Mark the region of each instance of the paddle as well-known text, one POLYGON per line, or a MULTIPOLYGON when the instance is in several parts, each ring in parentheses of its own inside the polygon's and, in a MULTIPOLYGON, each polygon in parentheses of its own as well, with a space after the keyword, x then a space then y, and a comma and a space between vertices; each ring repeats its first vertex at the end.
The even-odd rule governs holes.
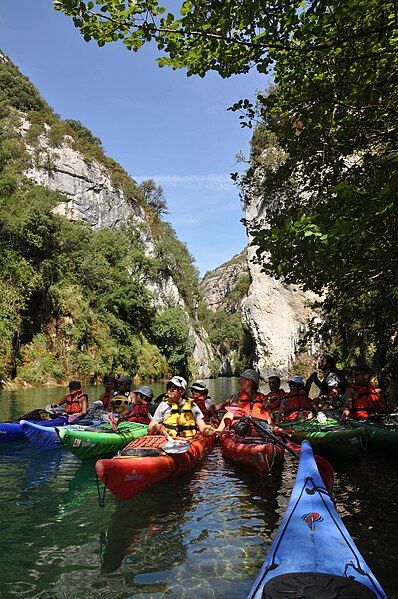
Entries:
POLYGON ((294 450, 271 431, 270 431, 268 427, 249 416, 245 416, 243 419, 247 421, 257 428, 261 432, 265 435, 272 439, 274 443, 280 446, 292 455, 298 459, 300 454, 294 450))
POLYGON ((168 442, 163 446, 162 445, 162 450, 169 454, 175 454, 184 453, 188 451, 190 447, 189 441, 184 440, 177 440, 172 437, 166 433, 163 433, 166 438, 168 442))

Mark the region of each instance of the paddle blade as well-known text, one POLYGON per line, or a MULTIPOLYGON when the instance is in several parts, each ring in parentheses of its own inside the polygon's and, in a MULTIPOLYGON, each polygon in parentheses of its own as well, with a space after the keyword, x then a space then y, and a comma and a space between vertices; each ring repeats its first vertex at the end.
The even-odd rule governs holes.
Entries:
POLYGON ((245 411, 238 407, 234 406, 225 406, 226 413, 227 412, 234 414, 236 416, 246 416, 246 415, 245 411))
POLYGON ((184 453, 188 451, 190 447, 190 445, 188 441, 173 440, 168 442, 164 445, 162 447, 163 451, 168 454, 175 454, 184 453))

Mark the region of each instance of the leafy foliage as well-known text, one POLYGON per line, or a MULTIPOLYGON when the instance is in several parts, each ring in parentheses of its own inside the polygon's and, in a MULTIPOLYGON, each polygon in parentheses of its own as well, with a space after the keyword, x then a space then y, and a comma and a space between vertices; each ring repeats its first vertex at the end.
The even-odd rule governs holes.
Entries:
POLYGON ((187 316, 183 311, 178 308, 168 308, 156 316, 152 324, 152 331, 157 344, 167 358, 169 364, 172 372, 187 375, 188 373, 188 360, 193 350, 193 343, 189 335, 189 329, 187 316))
POLYGON ((375 363, 381 365, 390 360, 398 362, 397 279, 397 247, 395 234, 398 151, 397 129, 398 15, 395 0, 337 0, 329 4, 323 0, 277 2, 273 0, 258 2, 230 0, 202 2, 182 1, 178 18, 167 12, 154 0, 130 3, 117 0, 86 2, 78 0, 57 0, 54 6, 72 17, 87 41, 93 38, 100 44, 121 40, 127 48, 136 51, 146 42, 154 42, 160 51, 159 64, 186 69, 189 76, 215 70, 223 77, 246 72, 253 67, 264 74, 272 71, 276 85, 266 94, 260 94, 256 108, 247 100, 238 101, 231 109, 243 112, 240 117, 242 126, 260 125, 253 138, 251 166, 242 182, 245 201, 254 196, 263 198, 262 209, 268 225, 254 230, 254 241, 258 246, 258 258, 270 274, 326 294, 324 309, 326 320, 322 333, 331 330, 346 358, 363 355, 373 346, 375 363))

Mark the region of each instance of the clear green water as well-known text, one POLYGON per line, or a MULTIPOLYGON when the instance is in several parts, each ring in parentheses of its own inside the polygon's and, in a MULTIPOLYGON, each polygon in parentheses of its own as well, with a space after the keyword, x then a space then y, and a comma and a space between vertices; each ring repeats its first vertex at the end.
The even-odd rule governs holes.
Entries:
MULTIPOLYGON (((118 598, 242 598, 246 596, 259 569, 287 505, 295 472, 295 463, 288 458, 283 468, 263 477, 242 471, 224 460, 218 447, 213 450, 198 469, 182 477, 162 483, 127 502, 121 502, 107 494, 105 509, 98 506, 93 463, 81 463, 63 449, 40 454, 27 442, 0 445, 0 496, 1 518, 0 555, 0 597, 81 598, 85 597, 118 598)), ((398 545, 398 468, 394 455, 387 458, 367 456, 356 462, 336 465, 335 499, 339 512, 364 556, 392 598, 397 597, 398 545)), ((0 421, 44 405, 63 395, 63 389, 36 389, 13 392, 0 390, 0 421)), ((218 400, 235 390, 236 381, 232 379, 211 380, 211 395, 218 400)), ((96 399, 102 390, 89 388, 90 401, 96 399)), ((162 391, 159 384, 154 392, 162 391)))

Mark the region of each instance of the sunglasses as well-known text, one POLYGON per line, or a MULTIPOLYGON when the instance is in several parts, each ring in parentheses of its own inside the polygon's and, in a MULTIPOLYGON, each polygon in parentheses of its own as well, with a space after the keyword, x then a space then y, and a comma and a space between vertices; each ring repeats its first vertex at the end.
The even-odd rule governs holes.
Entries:
POLYGON ((129 405, 130 402, 127 400, 111 400, 111 404, 118 407, 121 406, 125 406, 129 405))
POLYGON ((183 389, 180 387, 178 387, 172 384, 170 384, 167 388, 167 390, 175 391, 179 391, 183 389))

